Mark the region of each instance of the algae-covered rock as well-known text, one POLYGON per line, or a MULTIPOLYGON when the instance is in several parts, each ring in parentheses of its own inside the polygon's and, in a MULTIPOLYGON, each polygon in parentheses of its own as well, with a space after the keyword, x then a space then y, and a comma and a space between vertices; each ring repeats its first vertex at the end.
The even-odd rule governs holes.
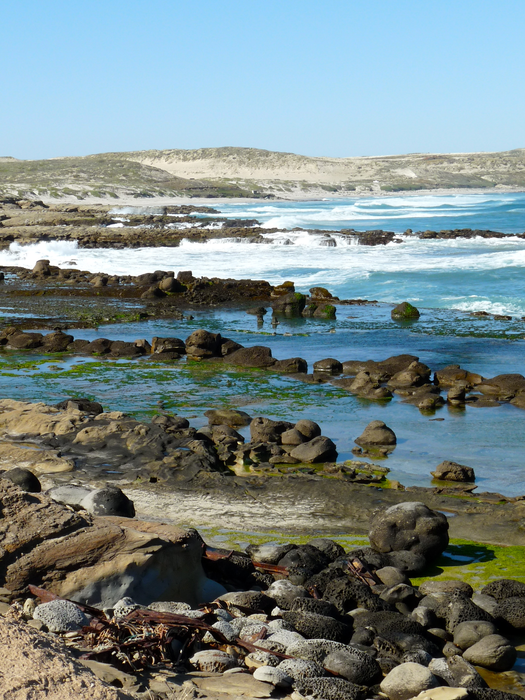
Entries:
POLYGON ((391 316, 393 320, 397 320, 401 321, 406 320, 414 320, 420 318, 420 313, 417 308, 408 302, 403 302, 392 309, 391 316))

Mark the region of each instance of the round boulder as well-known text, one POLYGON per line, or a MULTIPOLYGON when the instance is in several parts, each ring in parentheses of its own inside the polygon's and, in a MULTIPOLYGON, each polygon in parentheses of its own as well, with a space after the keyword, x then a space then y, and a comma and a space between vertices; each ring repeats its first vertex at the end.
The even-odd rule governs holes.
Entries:
POLYGON ((463 658, 474 665, 494 671, 506 671, 510 670, 516 661, 517 653, 515 647, 503 636, 496 634, 490 634, 468 648, 463 654, 463 658))
POLYGON ((392 700, 408 700, 418 695, 423 691, 436 687, 440 685, 439 681, 428 668, 413 662, 406 662, 392 669, 383 680, 380 685, 381 691, 387 695, 392 700))
POLYGON ((370 422, 363 432, 355 441, 359 446, 389 446, 396 445, 397 441, 394 431, 381 421, 377 420, 370 422))
POLYGON ((398 321, 409 320, 414 320, 420 318, 420 313, 418 309, 414 306, 408 302, 402 302, 394 308, 391 312, 391 318, 398 321))
POLYGON ((36 493, 41 492, 41 485, 39 479, 28 469, 20 467, 15 467, 1 474, 3 478, 7 479, 22 489, 23 491, 36 493))
POLYGON ((449 543, 447 517, 441 513, 432 510, 422 503, 418 502, 404 502, 391 507, 385 511, 377 514, 372 520, 369 535, 371 546, 379 552, 384 553, 394 551, 407 550, 423 556, 428 561, 442 553, 449 543))
POLYGON ((135 510, 133 502, 124 494, 120 488, 112 486, 106 486, 106 487, 94 490, 83 498, 80 505, 93 515, 106 516, 117 516, 133 518, 135 515, 135 510))

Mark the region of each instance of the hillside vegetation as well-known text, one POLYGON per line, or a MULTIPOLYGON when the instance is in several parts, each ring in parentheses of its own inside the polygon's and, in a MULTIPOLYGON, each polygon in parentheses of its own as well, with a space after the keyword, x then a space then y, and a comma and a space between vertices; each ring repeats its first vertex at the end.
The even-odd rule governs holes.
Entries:
POLYGON ((312 157, 256 149, 231 147, 188 150, 163 150, 100 154, 83 157, 28 161, 0 157, 0 193, 30 196, 122 197, 184 196, 197 197, 292 197, 300 194, 389 192, 449 188, 525 188, 525 149, 496 153, 436 154, 412 154, 396 156, 345 158, 312 157))

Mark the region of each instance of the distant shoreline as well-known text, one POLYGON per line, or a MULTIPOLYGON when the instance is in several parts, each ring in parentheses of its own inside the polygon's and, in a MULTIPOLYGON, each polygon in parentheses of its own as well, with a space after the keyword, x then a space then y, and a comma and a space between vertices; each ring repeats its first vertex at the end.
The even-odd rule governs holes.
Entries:
POLYGON ((259 198, 233 198, 228 197, 204 198, 175 196, 163 197, 142 197, 138 198, 131 195, 123 195, 116 199, 112 197, 86 197, 81 200, 74 196, 56 198, 48 196, 37 197, 45 203, 61 203, 84 205, 113 205, 116 209, 120 206, 151 207, 166 206, 172 204, 204 205, 211 207, 221 204, 229 204, 258 203, 262 205, 275 203, 317 201, 329 201, 355 199, 375 199, 403 197, 492 194, 516 194, 525 192, 525 187, 511 186, 498 186, 491 188, 443 188, 390 192, 378 191, 347 193, 328 193, 323 190, 313 191, 302 194, 296 192, 287 196, 282 196, 269 199, 259 198))

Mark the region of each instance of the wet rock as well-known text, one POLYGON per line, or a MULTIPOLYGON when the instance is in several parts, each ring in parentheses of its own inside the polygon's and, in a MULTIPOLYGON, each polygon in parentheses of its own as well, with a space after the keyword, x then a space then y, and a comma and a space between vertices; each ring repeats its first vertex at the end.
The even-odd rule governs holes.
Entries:
POLYGON ((431 472, 435 479, 459 482, 471 482, 475 481, 475 474, 473 468, 459 464, 453 461, 445 460, 436 467, 436 470, 431 472))
POLYGON ((211 333, 205 330, 202 329, 194 331, 187 339, 185 344, 187 354, 190 359, 203 359, 220 356, 220 351, 222 339, 220 334, 211 333))
POLYGON ((110 356, 114 358, 124 357, 127 358, 138 357, 144 355, 145 351, 144 347, 139 346, 132 342, 120 341, 112 341, 110 348, 110 356))
POLYGON ((92 354, 100 355, 107 354, 111 351, 111 347, 112 341, 106 338, 97 338, 86 345, 83 349, 83 351, 92 354))
POLYGON ((37 493, 41 492, 41 485, 39 479, 28 469, 20 467, 14 467, 0 474, 1 478, 7 479, 24 491, 37 493))
POLYGON ((448 524, 446 516, 430 509, 422 503, 414 502, 408 502, 395 505, 376 515, 372 520, 369 533, 370 542, 373 548, 380 552, 386 552, 406 550, 422 556, 428 561, 439 555, 448 546, 448 524))
POLYGON ((43 342, 43 335, 39 333, 30 333, 17 330, 7 337, 7 347, 15 349, 34 349, 42 346, 43 342))
POLYGON ((229 354, 224 359, 230 364, 247 367, 260 368, 270 367, 275 364, 276 360, 272 356, 271 348, 264 346, 253 346, 239 349, 229 354))
POLYGON ((186 354, 186 347, 184 341, 178 338, 170 338, 152 337, 151 353, 156 354, 175 353, 180 356, 186 354))
POLYGON ((56 408, 60 410, 72 411, 73 410, 81 411, 93 415, 98 415, 103 412, 103 408, 100 403, 83 398, 71 398, 56 404, 56 408))
POLYGON ((370 422, 363 432, 355 441, 359 445, 364 447, 373 446, 391 446, 396 444, 397 440, 394 431, 387 426, 384 422, 378 420, 370 422))
POLYGON ((328 437, 320 436, 301 444, 294 448, 290 454, 291 457, 305 463, 313 463, 329 461, 333 461, 337 459, 337 452, 335 444, 328 437))
POLYGON ((211 409, 206 411, 204 415, 208 418, 209 425, 227 425, 233 427, 242 427, 250 424, 252 420, 249 414, 243 411, 234 409, 211 409))
POLYGON ((420 317, 420 313, 417 308, 408 302, 403 302, 398 305, 392 309, 391 314, 392 319, 397 321, 412 320, 418 319, 420 317))
POLYGON ((293 428, 294 424, 283 421, 274 421, 270 419, 262 417, 255 417, 250 424, 250 434, 253 442, 271 442, 280 443, 282 433, 293 428))
POLYGON ((315 538, 309 540, 308 544, 321 551, 330 562, 335 561, 340 556, 344 556, 345 552, 344 548, 336 542, 327 538, 315 538))
POLYGON ((321 429, 319 425, 313 421, 306 419, 300 419, 295 425, 295 429, 299 431, 307 440, 312 440, 312 439, 321 435, 321 429))
POLYGON ((474 665, 483 667, 493 671, 506 671, 510 670, 516 661, 517 653, 513 645, 505 638, 498 634, 489 634, 468 648, 463 654, 463 658, 474 665))
POLYGON ((461 385, 457 385, 452 387, 451 387, 447 393, 447 402, 451 404, 456 405, 461 404, 465 402, 466 394, 466 387, 461 385))
POLYGON ((473 589, 471 585, 466 582, 458 580, 442 580, 444 581, 430 579, 423 582, 422 583, 419 588, 420 592, 425 595, 440 594, 447 596, 454 591, 458 590, 465 594, 466 596, 471 597, 473 593, 473 589))
POLYGON ((511 400, 520 392, 525 391, 525 377, 520 374, 503 374, 486 380, 476 386, 476 390, 483 394, 507 401, 511 400))
POLYGON ((57 331, 47 334, 43 337, 42 344, 44 351, 52 353, 57 352, 62 352, 66 351, 69 345, 74 341, 74 337, 72 335, 66 334, 61 331, 57 331))
POLYGON ((230 339, 223 339, 221 343, 220 349, 220 353, 223 358, 242 348, 242 345, 230 339))
POLYGON ((333 358, 327 358, 315 362, 313 366, 314 372, 322 372, 333 375, 341 374, 343 370, 342 364, 337 360, 333 358))
POLYGON ((300 316, 306 304, 306 296, 292 291, 276 298, 271 304, 274 314, 282 314, 289 317, 300 316))
POLYGON ((408 662, 402 664, 390 671, 380 684, 381 690, 392 700, 407 700, 418 695, 422 692, 438 686, 439 681, 428 668, 412 662, 408 662))
POLYGON ((294 374, 298 373, 301 374, 306 374, 308 371, 308 364, 303 358, 296 357, 280 360, 276 360, 272 366, 272 371, 294 374))

